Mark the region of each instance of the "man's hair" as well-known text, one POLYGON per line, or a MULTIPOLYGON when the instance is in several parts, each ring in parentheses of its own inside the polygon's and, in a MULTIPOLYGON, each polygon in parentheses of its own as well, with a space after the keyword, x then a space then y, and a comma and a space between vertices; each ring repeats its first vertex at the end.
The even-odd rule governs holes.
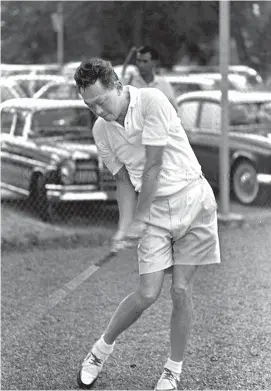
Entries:
POLYGON ((151 55, 151 59, 154 60, 159 60, 159 53, 153 48, 149 46, 143 46, 137 49, 137 53, 143 54, 148 53, 152 54, 151 55))
POLYGON ((93 85, 99 79, 101 83, 104 87, 111 89, 114 87, 114 83, 119 79, 113 68, 110 62, 99 58, 92 58, 82 62, 76 71, 74 75, 74 79, 76 83, 79 90, 81 89, 85 90, 89 85, 93 85))

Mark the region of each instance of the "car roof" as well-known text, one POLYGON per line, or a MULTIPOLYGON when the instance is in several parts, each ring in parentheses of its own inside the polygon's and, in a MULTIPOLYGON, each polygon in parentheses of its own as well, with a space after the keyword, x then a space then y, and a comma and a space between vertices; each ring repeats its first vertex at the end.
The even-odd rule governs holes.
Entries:
POLYGON ((11 75, 6 77, 7 80, 11 80, 15 81, 20 80, 36 80, 52 81, 63 81, 67 79, 64 76, 60 75, 39 74, 20 74, 18 75, 11 75))
POLYGON ((185 75, 173 73, 171 74, 166 74, 168 73, 162 75, 162 77, 166 79, 168 82, 183 83, 199 83, 209 85, 211 86, 214 85, 214 81, 210 78, 197 74, 185 75))
MULTIPOLYGON (((229 90, 228 93, 228 98, 229 102, 236 103, 271 102, 271 92, 261 91, 244 91, 229 90)), ((211 90, 209 91, 198 91, 185 93, 181 95, 177 98, 178 103, 184 100, 191 99, 207 99, 219 102, 221 101, 221 90, 211 90)))
MULTIPOLYGON (((173 71, 180 72, 188 72, 186 73, 193 72, 200 72, 204 73, 213 72, 220 72, 220 66, 218 65, 209 65, 205 66, 195 65, 177 65, 177 64, 173 66, 173 71)), ((229 65, 228 67, 228 71, 231 72, 237 72, 249 74, 254 76, 258 75, 258 73, 255 69, 245 65, 229 65)))
POLYGON ((81 61, 72 61, 67 63, 66 62, 63 66, 63 69, 68 68, 70 68, 79 67, 81 63, 81 61))
POLYGON ((5 101, 0 104, 0 109, 7 108, 12 108, 25 109, 31 111, 37 111, 46 109, 69 108, 69 107, 76 108, 87 108, 87 107, 83 100, 60 100, 46 99, 24 98, 19 98, 15 99, 10 99, 5 101))
POLYGON ((0 65, 0 69, 17 70, 26 69, 24 70, 33 69, 41 70, 44 69, 56 69, 60 68, 60 65, 56 63, 40 64, 17 64, 5 63, 1 63, 0 65))
POLYGON ((0 85, 2 86, 6 85, 4 86, 11 86, 15 84, 17 84, 15 80, 8 78, 4 77, 0 77, 0 85))
MULTIPOLYGON (((205 72, 207 73, 202 73, 202 77, 206 78, 210 78, 214 80, 221 80, 222 78, 222 77, 221 73, 211 72, 205 72)), ((229 71, 228 75, 228 79, 231 80, 246 80, 246 77, 243 75, 235 73, 230 73, 229 71)), ((201 74, 196 74, 199 75, 201 74)))
POLYGON ((63 80, 59 79, 60 80, 51 80, 42 87, 41 88, 47 87, 53 85, 60 85, 64 84, 71 85, 75 85, 76 87, 76 83, 75 80, 71 79, 66 79, 68 78, 63 77, 63 80))

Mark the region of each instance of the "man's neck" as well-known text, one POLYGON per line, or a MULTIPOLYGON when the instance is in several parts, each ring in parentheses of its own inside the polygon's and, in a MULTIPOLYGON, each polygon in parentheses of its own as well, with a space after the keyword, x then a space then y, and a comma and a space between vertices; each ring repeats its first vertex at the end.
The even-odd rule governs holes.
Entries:
POLYGON ((155 75, 155 73, 153 72, 149 74, 145 74, 143 75, 141 74, 142 79, 148 84, 152 82, 153 82, 155 75))

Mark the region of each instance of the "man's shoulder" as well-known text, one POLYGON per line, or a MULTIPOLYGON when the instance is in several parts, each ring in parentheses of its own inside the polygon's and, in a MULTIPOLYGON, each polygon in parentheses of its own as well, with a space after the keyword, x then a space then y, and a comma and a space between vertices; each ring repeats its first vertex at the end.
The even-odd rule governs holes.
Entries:
POLYGON ((105 127, 103 126, 107 123, 106 122, 103 118, 99 117, 98 117, 95 122, 93 128, 95 127, 96 128, 105 127))
POLYGON ((95 122, 93 126, 92 132, 93 136, 95 139, 102 136, 102 135, 106 133, 107 126, 107 122, 103 119, 104 118, 98 117, 95 122))
POLYGON ((165 96, 165 94, 160 89, 155 86, 152 87, 142 88, 139 89, 141 97, 141 98, 143 101, 150 100, 159 100, 164 98, 165 96))
POLYGON ((158 84, 163 85, 171 86, 170 82, 163 76, 161 75, 156 75, 155 78, 155 80, 158 84))

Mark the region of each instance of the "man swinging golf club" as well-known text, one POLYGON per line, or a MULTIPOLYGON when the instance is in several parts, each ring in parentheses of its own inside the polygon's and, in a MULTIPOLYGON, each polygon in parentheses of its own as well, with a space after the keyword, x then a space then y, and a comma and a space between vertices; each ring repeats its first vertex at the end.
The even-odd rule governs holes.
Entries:
POLYGON ((202 265, 220 263, 220 255, 217 225, 217 206, 212 189, 202 174, 201 168, 191 147, 176 111, 163 93, 155 88, 144 88, 138 89, 132 86, 122 86, 110 62, 100 59, 94 58, 81 63, 76 71, 74 77, 81 95, 87 105, 98 117, 93 129, 93 135, 100 155, 108 168, 116 178, 119 213, 119 222, 118 229, 113 239, 112 247, 117 250, 122 247, 122 240, 138 240, 139 283, 137 289, 121 302, 99 340, 95 342, 82 364, 78 377, 79 386, 85 389, 90 388, 98 377, 107 358, 112 353, 117 337, 135 322, 148 307, 155 302, 161 291, 166 270, 171 268, 172 274, 171 296, 172 300, 172 313, 170 321, 170 335, 171 351, 155 389, 160 390, 175 390, 181 374, 184 355, 192 324, 192 286, 197 267, 202 265))

